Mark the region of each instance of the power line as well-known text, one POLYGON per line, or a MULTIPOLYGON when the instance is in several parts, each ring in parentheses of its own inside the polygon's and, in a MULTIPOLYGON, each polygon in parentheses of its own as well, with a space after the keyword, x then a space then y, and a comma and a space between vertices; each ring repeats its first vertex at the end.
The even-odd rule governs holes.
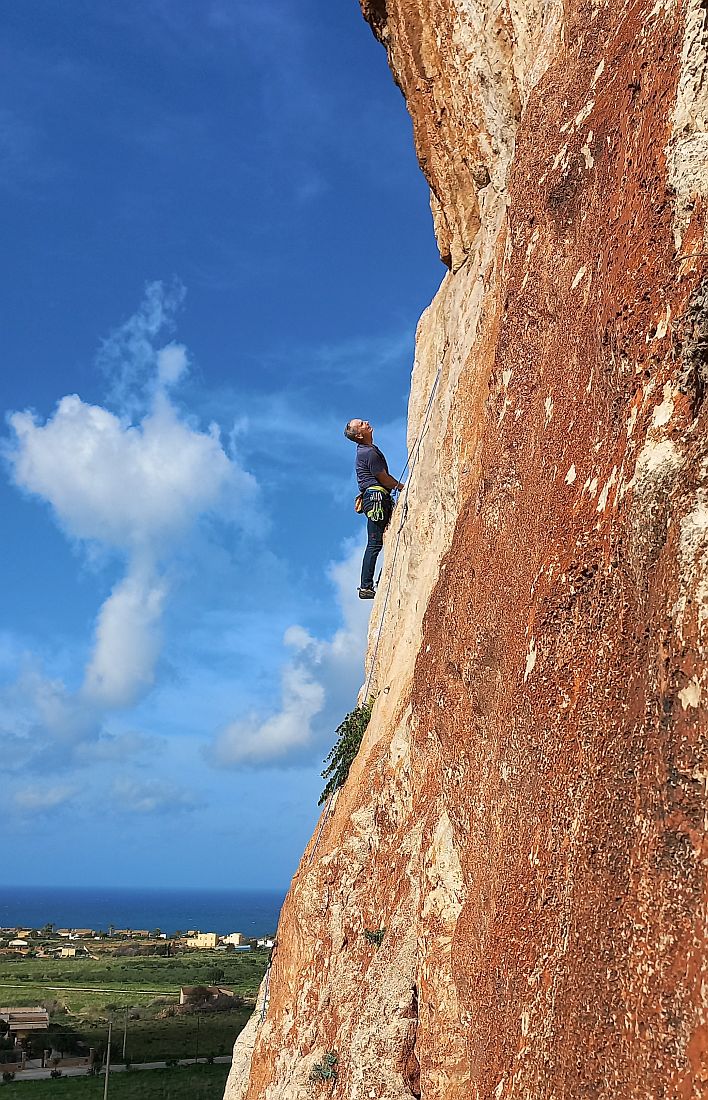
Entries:
POLYGON ((111 1045, 112 1021, 109 1020, 105 1069, 104 1092, 104 1096, 103 1100, 107 1100, 108 1094, 111 1059, 111 1045))

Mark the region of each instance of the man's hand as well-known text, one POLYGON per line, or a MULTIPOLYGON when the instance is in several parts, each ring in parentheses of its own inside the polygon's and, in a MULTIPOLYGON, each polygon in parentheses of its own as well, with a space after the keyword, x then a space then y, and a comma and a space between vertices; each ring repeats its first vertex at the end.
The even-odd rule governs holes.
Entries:
POLYGON ((389 474, 383 471, 376 475, 378 482, 387 489, 392 490, 402 490, 405 485, 399 482, 389 474))

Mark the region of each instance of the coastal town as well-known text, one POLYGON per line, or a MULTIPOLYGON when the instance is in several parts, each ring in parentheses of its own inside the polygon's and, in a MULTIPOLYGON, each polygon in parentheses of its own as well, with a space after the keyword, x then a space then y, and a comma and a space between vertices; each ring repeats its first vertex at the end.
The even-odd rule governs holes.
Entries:
POLYGON ((15 955, 48 958, 96 957, 107 950, 113 952, 125 948, 128 953, 139 944, 151 953, 167 953, 192 950, 226 952, 273 948, 274 936, 248 937, 237 931, 224 935, 192 929, 186 931, 178 930, 170 934, 158 929, 118 929, 110 925, 107 931, 84 928, 56 928, 50 923, 38 928, 29 928, 21 926, 0 928, 0 955, 15 955))

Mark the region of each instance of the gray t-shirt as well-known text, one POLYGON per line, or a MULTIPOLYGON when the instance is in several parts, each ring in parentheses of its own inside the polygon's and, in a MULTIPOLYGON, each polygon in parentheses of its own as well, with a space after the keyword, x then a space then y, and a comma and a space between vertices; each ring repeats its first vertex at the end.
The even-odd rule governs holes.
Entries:
POLYGON ((378 476, 382 472, 388 473, 388 467, 383 453, 373 444, 369 445, 359 443, 357 447, 355 468, 357 480, 360 492, 364 492, 368 488, 378 483, 378 476))

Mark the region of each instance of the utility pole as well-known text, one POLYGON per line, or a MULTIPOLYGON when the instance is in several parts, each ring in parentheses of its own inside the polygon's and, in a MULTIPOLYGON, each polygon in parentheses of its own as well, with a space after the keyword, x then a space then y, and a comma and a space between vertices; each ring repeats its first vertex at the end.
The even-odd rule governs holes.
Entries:
POLYGON ((108 1095, 110 1067, 111 1049, 112 1021, 109 1020, 108 1038, 107 1045, 105 1070, 104 1093, 104 1100, 107 1100, 108 1095))
POLYGON ((198 1061, 199 1053, 199 1041, 200 1021, 201 1017, 200 1014, 197 1014, 196 1042, 195 1061, 198 1061))
POLYGON ((127 1004, 125 1007, 124 1036, 123 1037, 122 1056, 123 1062, 125 1062, 126 1056, 127 1035, 128 1015, 129 1010, 127 1004))

